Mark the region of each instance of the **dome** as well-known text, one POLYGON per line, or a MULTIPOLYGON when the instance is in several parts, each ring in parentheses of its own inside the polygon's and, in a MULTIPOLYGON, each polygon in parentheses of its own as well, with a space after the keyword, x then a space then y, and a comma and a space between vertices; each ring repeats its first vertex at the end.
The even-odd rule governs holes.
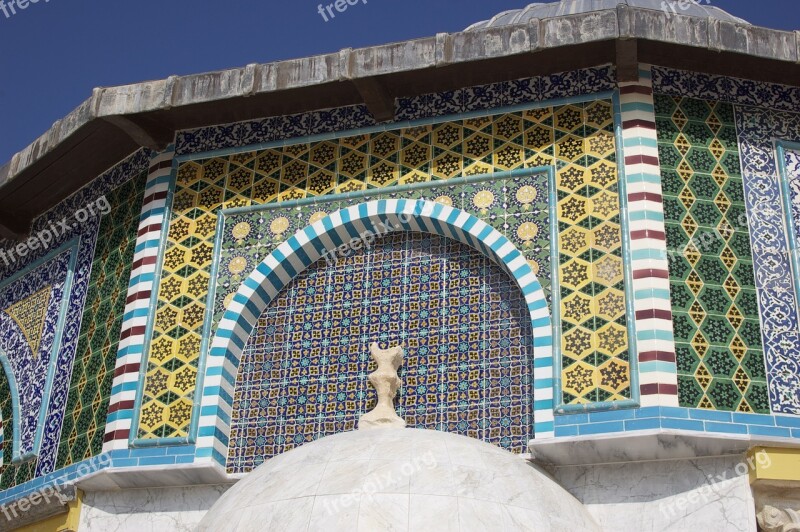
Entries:
POLYGON ((377 429, 342 433, 321 439, 273 458, 243 478, 217 501, 199 525, 200 531, 237 530, 270 530, 293 531, 320 530, 458 530, 475 529, 503 531, 508 530, 600 530, 583 505, 541 470, 520 457, 487 443, 463 436, 435 431, 412 429, 377 429))
MULTIPOLYGON (((533 3, 524 8, 502 12, 489 20, 475 23, 465 31, 507 25, 525 23, 532 19, 540 19, 551 18, 566 15, 613 9, 620 4, 626 4, 632 7, 665 11, 665 6, 664 0, 561 0, 560 2, 538 3, 533 3)), ((683 15, 717 19, 730 22, 749 24, 748 22, 732 15, 717 7, 693 2, 671 0, 667 1, 675 6, 671 8, 666 8, 671 13, 677 13, 683 15)))

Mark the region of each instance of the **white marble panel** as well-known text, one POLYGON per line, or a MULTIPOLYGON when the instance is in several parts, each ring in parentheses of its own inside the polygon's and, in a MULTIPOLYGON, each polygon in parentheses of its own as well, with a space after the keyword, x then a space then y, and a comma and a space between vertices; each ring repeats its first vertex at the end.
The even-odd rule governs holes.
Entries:
POLYGON ((663 461, 584 466, 555 467, 554 474, 557 481, 582 502, 604 530, 684 531, 688 530, 711 531, 715 530, 756 532, 755 508, 744 456, 734 456, 677 461, 663 461))
POLYGON ((229 486, 202 486, 181 488, 141 489, 118 491, 88 492, 84 495, 79 527, 80 532, 125 532, 129 531, 146 532, 160 532, 164 531, 191 532, 195 531, 199 523, 216 501, 222 496, 229 486))

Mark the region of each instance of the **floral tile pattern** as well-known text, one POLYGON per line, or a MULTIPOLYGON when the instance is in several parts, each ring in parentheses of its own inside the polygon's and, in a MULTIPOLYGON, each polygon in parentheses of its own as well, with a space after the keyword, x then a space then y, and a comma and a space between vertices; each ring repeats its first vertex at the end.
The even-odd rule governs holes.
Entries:
POLYGON ((652 66, 653 85, 658 93, 680 97, 727 102, 738 105, 764 108, 782 111, 796 112, 800 105, 800 88, 774 83, 755 81, 709 74, 652 66))
MULTIPOLYGON (((47 258, 41 268, 47 268, 60 258, 47 256, 72 241, 70 260, 74 260, 71 290, 61 299, 68 302, 63 313, 63 331, 60 338, 60 347, 54 355, 53 379, 48 402, 42 405, 44 413, 44 428, 38 450, 38 457, 24 463, 11 464, 12 422, 5 409, 11 406, 7 400, 0 405, 4 418, 4 458, 0 478, 0 489, 8 488, 55 470, 62 427, 66 412, 71 379, 89 282, 101 218, 97 209, 83 223, 75 223, 75 213, 96 202, 143 171, 147 170, 152 152, 141 150, 99 177, 45 214, 35 220, 31 232, 35 234, 63 220, 70 229, 60 232, 49 246, 29 254, 21 261, 7 265, 0 262, 0 284, 4 279, 7 286, 28 282, 39 268, 35 263, 47 258), (15 272, 21 272, 20 280, 8 284, 15 272)), ((7 252, 14 244, 0 240, 0 248, 7 252)), ((58 316, 59 310, 48 311, 45 322, 58 316)), ((4 294, 0 299, 0 308, 15 304, 4 299, 4 294)), ((125 198, 135 212, 141 208, 129 198, 125 198)), ((48 341, 45 333, 40 344, 40 355, 48 341)), ((16 346, 15 353, 24 353, 26 346, 16 346)), ((7 313, 3 313, 11 324, 16 325, 7 313)), ((112 365, 116 355, 111 353, 112 365)))
POLYGON ((784 153, 785 159, 783 162, 790 195, 790 204, 794 231, 796 236, 800 239, 800 149, 786 149, 784 153))
POLYGON ((37 452, 35 445, 36 432, 41 429, 39 421, 45 398, 47 376, 53 361, 53 348, 58 345, 57 326, 60 315, 71 257, 74 251, 66 250, 29 274, 5 286, 0 293, 0 299, 5 307, 0 310, 0 350, 6 357, 15 381, 20 400, 19 409, 20 424, 18 437, 20 443, 19 452, 22 456, 37 452), (30 314, 21 320, 26 324, 22 327, 19 320, 24 312, 30 314), (37 312, 33 305, 38 305, 43 312, 37 312))
POLYGON ((800 113, 770 112, 754 108, 738 107, 736 115, 737 128, 739 132, 744 173, 745 199, 751 231, 755 271, 759 296, 771 407, 774 413, 800 414, 800 329, 797 306, 797 288, 794 283, 789 255, 788 235, 792 228, 786 225, 780 174, 773 139, 800 142, 800 113))
MULTIPOLYGON (((616 74, 613 66, 608 65, 582 70, 467 88, 396 100, 395 122, 443 116, 597 93, 616 89, 616 74)), ((182 155, 200 153, 223 149, 239 148, 290 139, 375 126, 376 122, 364 105, 346 107, 225 125, 205 127, 178 133, 176 139, 176 155, 182 155)))
POLYGON ((386 347, 403 343, 408 353, 400 372, 403 383, 395 404, 410 427, 449 431, 492 442, 515 452, 525 452, 532 425, 532 335, 527 306, 520 290, 509 276, 480 252, 441 236, 405 232, 386 235, 369 247, 329 265, 323 258, 288 285, 263 313, 243 355, 235 391, 228 463, 229 473, 248 472, 268 458, 327 435, 355 429, 360 415, 373 408, 377 397, 366 376, 375 368, 368 352, 372 341, 386 347))

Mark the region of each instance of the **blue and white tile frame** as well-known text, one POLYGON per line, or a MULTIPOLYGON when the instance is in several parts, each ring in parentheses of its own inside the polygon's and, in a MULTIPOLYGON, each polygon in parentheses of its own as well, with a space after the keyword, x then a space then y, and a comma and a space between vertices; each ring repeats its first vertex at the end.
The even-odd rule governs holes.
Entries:
POLYGON ((524 257, 511 242, 486 223, 459 209, 424 200, 379 200, 360 204, 338 211, 298 232, 282 244, 262 262, 241 286, 220 323, 207 360, 197 443, 197 455, 225 464, 232 398, 241 354, 256 322, 268 304, 294 277, 327 253, 383 222, 412 231, 420 231, 449 237, 477 249, 500 265, 519 284, 531 315, 534 340, 534 381, 535 395, 534 429, 537 438, 552 437, 554 429, 553 364, 551 320, 543 289, 524 257))
MULTIPOLYGON (((800 242, 800 144, 788 144, 780 146, 783 152, 783 162, 785 170, 783 177, 785 178, 789 194, 787 199, 790 207, 791 218, 795 232, 794 235, 796 240, 800 242)), ((796 274, 800 273, 796 271, 796 274)))
MULTIPOLYGON (((63 232, 59 231, 51 244, 47 247, 30 254, 17 263, 9 264, 0 263, 0 283, 26 274, 37 267, 41 261, 70 242, 75 242, 71 289, 65 295, 67 307, 63 312, 61 326, 61 345, 55 359, 46 413, 42 421, 44 428, 39 446, 36 476, 43 475, 54 471, 71 378, 72 366, 77 346, 99 225, 100 217, 90 217, 85 223, 67 223, 61 227, 68 227, 63 232)), ((150 150, 140 150, 111 169, 34 221, 31 235, 62 222, 74 222, 74 214, 140 173, 146 168, 151 156, 150 150)), ((16 244, 0 240, 0 249, 7 251, 16 244)), ((3 435, 7 441, 9 437, 7 432, 3 435)))
MULTIPOLYGON (((26 455, 16 457, 25 459, 38 456, 36 472, 37 476, 51 472, 55 465, 62 423, 67 400, 72 368, 79 332, 97 234, 98 224, 95 222, 82 225, 73 245, 69 263, 64 270, 64 275, 71 278, 69 285, 60 301, 65 304, 60 305, 58 329, 59 341, 48 371, 46 393, 50 395, 42 398, 42 411, 39 420, 41 431, 36 437, 36 446, 25 447, 26 455)), ((38 260, 21 270, 22 275, 35 274, 38 260)), ((19 275, 14 275, 8 279, 16 279, 19 275)), ((24 386, 24 382, 17 385, 24 386)))
POLYGON ((771 406, 773 412, 788 414, 800 414, 800 331, 795 280, 790 255, 790 233, 795 229, 784 213, 784 200, 774 138, 792 141, 800 141, 800 114, 769 112, 754 108, 737 108, 737 128, 739 133, 746 201, 753 251, 756 286, 758 290, 771 406))
POLYGON ((48 377, 54 366, 54 358, 59 352, 61 332, 59 325, 65 303, 64 294, 70 291, 71 278, 70 271, 75 259, 75 246, 59 250, 40 265, 7 280, 0 289, 0 306, 6 309, 47 290, 42 317, 40 340, 33 347, 20 327, 7 312, 0 312, 0 356, 9 381, 17 387, 13 391, 15 420, 7 420, 10 438, 13 442, 13 461, 24 461, 37 455, 43 428, 44 405, 48 402, 48 377))
POLYGON ((796 277, 792 264, 790 240, 794 235, 790 207, 786 202, 781 177, 785 164, 777 155, 780 142, 800 142, 800 88, 771 83, 759 82, 653 67, 654 90, 663 94, 723 101, 735 104, 736 119, 745 191, 745 197, 759 303, 771 407, 774 413, 800 415, 800 318, 796 277))
POLYGON ((756 107, 780 111, 797 112, 800 107, 800 87, 794 87, 781 84, 748 80, 667 68, 658 66, 652 66, 652 78, 655 91, 660 94, 701 99, 722 101, 738 105, 756 107))

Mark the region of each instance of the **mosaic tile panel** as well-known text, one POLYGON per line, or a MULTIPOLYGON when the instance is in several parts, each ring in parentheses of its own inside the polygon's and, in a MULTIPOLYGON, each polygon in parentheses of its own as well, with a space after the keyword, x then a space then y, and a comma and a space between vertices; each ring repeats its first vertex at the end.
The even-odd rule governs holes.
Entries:
MULTIPOLYGON (((739 133, 745 184, 745 195, 751 227, 756 279, 759 297, 771 408, 773 412, 800 415, 800 325, 798 321, 798 296, 790 258, 788 237, 792 227, 786 223, 791 216, 790 206, 785 206, 781 186, 780 167, 785 163, 777 161, 775 140, 795 143, 800 141, 800 114, 765 111, 753 108, 737 107, 736 122, 739 133)), ((788 178, 793 170, 786 167, 788 178)))
POLYGON ((621 232, 619 184, 615 155, 616 148, 611 117, 607 115, 580 115, 585 110, 566 108, 555 113, 556 149, 560 157, 571 162, 558 170, 555 175, 558 236, 557 260, 559 288, 557 300, 560 316, 561 378, 562 403, 567 405, 631 400, 630 371, 621 232), (595 130, 587 125, 593 123, 603 128, 595 130))
MULTIPOLYGON (((46 409, 38 459, 19 465, 7 466, 0 479, 1 487, 9 487, 53 471, 56 465, 59 441, 68 397, 72 368, 79 335, 99 224, 99 210, 102 197, 148 167, 150 151, 140 150, 35 220, 31 232, 34 234, 64 222, 62 229, 48 246, 41 247, 21 260, 10 264, 0 262, 0 279, 8 280, 16 272, 25 272, 30 275, 31 265, 45 257, 69 242, 75 243, 74 252, 75 260, 71 290, 64 298, 68 303, 64 317, 61 345, 54 361, 53 380, 46 409), (74 215, 82 209, 88 218, 79 222, 74 215), (91 212, 86 210, 90 205, 95 209, 91 212)), ((7 252, 13 244, 0 240, 0 248, 7 252)))
MULTIPOLYGON (((209 285, 216 227, 216 213, 222 209, 294 200, 426 182, 446 181, 451 178, 550 165, 572 172, 595 168, 609 168, 615 164, 612 105, 610 101, 596 101, 554 108, 544 108, 340 138, 184 163, 178 168, 172 214, 159 289, 159 298, 138 432, 138 438, 180 438, 188 435, 209 285), (164 376, 179 373, 182 378, 173 382, 164 376)), ((298 229, 300 221, 285 214, 275 214, 262 234, 269 239, 279 243, 298 229)), ((490 217, 492 226, 503 227, 498 218, 503 202, 484 193, 464 209, 490 217)), ((515 241, 522 239, 532 257, 546 236, 520 218, 513 220, 515 241)), ((242 279, 253 266, 246 259, 220 265, 220 270, 242 279)), ((516 199, 519 209, 531 208, 533 192, 526 189, 516 199)), ((223 303, 237 287, 232 281, 221 296, 223 303)), ((538 274, 547 277, 533 257, 529 259, 538 274)))
MULTIPOLYGON (((7 263, 0 259, 0 281, 7 278, 47 255, 59 246, 80 235, 87 235, 88 241, 96 227, 94 215, 84 224, 75 224, 74 214, 113 190, 148 168, 149 162, 153 152, 147 149, 141 149, 103 174, 47 212, 35 219, 31 228, 31 235, 57 225, 59 231, 51 245, 33 250, 19 261, 7 263), (58 226, 58 221, 66 221, 66 226, 58 226)), ((17 244, 0 238, 0 250, 7 253, 17 244)))
POLYGON ((146 174, 142 174, 107 195, 111 210, 101 220, 98 239, 81 327, 58 454, 57 470, 64 467, 102 453, 104 431, 124 311, 146 174))
POLYGON ((674 331, 676 342, 680 406, 718 410, 765 413, 769 411, 765 366, 758 315, 758 306, 733 110, 733 106, 726 103, 658 95, 655 99, 670 272, 674 331))
MULTIPOLYGON (((427 187, 401 193, 379 191, 365 198, 342 201, 321 199, 316 203, 290 208, 280 208, 225 215, 224 233, 220 251, 219 268, 216 282, 213 330, 221 318, 238 288, 250 272, 290 235, 337 210, 366 201, 398 198, 423 199, 466 210, 474 210, 476 217, 495 227, 522 252, 543 286, 549 294, 550 251, 549 232, 548 183, 546 171, 536 175, 506 179, 487 179, 471 184, 457 184, 427 187)), ((376 227, 376 232, 387 232, 392 228, 376 227)))
POLYGON ((242 357, 234 398, 228 465, 229 472, 247 472, 269 458, 315 439, 356 428, 359 416, 374 407, 377 397, 366 377, 374 367, 367 347, 375 340, 385 347, 402 342, 408 352, 400 373, 403 382, 396 405, 410 427, 450 431, 493 443, 515 452, 525 452, 532 425, 532 337, 529 314, 522 292, 510 277, 480 252, 445 237, 406 232, 385 236, 370 247, 329 265, 324 258, 311 266, 282 291, 262 315, 242 357))
POLYGON ((792 221, 792 225, 796 238, 800 241, 800 150, 796 149, 785 149, 784 154, 785 160, 783 161, 787 182, 789 189, 789 196, 792 221))
MULTIPOLYGON (((403 230, 443 236, 453 239, 479 251, 502 268, 517 284, 524 295, 533 332, 533 360, 536 392, 534 428, 537 437, 554 437, 552 324, 544 290, 519 250, 504 236, 485 222, 462 210, 428 200, 396 198, 358 203, 335 212, 286 240, 248 276, 231 302, 211 343, 203 386, 203 408, 198 422, 197 454, 211 458, 221 464, 226 463, 230 430, 230 413, 241 355, 261 315, 282 289, 298 274, 326 256, 325 250, 335 250, 338 243, 348 242, 367 227, 398 227, 403 230)), ((514 174, 518 177, 535 175, 542 170, 521 169, 514 174)), ((485 180, 487 176, 479 176, 478 181, 485 180)))
POLYGON ((27 344, 28 349, 33 358, 38 358, 40 346, 45 328, 45 319, 52 293, 52 286, 47 286, 34 294, 12 305, 5 310, 6 314, 15 322, 19 330, 22 334, 27 344))
POLYGON ((800 88, 774 83, 755 81, 667 68, 653 65, 652 70, 653 85, 659 93, 674 96, 726 102, 739 105, 759 107, 792 112, 800 108, 800 88))
MULTIPOLYGON (((598 93, 616 90, 616 73, 612 64, 587 69, 460 89, 443 93, 432 93, 409 98, 399 98, 396 102, 395 120, 399 122, 444 116, 598 93)), ((239 148, 289 139, 369 127, 377 125, 365 105, 353 106, 232 124, 206 127, 178 132, 176 139, 176 155, 193 154, 231 148, 239 148)))
POLYGON ((1 307, 0 316, 0 351, 6 358, 14 378, 20 399, 20 424, 17 438, 20 443, 19 452, 22 456, 37 452, 35 442, 37 431, 41 429, 39 421, 42 409, 47 400, 45 396, 47 377, 53 363, 54 347, 60 342, 57 325, 62 313, 62 303, 67 281, 67 275, 74 250, 68 249, 28 274, 6 285, 0 292, 1 307), (29 308, 33 304, 43 305, 44 312, 26 320, 28 327, 20 327, 19 318, 23 308, 29 308), (34 329, 36 337, 35 346, 38 351, 31 351, 34 345, 29 336, 34 329))
POLYGON ((36 459, 20 464, 12 464, 13 456, 13 407, 10 384, 5 371, 0 368, 0 414, 2 418, 2 433, 3 437, 2 448, 2 463, 0 463, 0 490, 4 490, 27 481, 33 478, 37 464, 36 459))
POLYGON ((800 99, 800 88, 662 68, 653 66, 654 87, 662 93, 676 96, 702 91, 703 97, 736 104, 735 116, 743 171, 744 196, 750 228, 756 284, 758 295, 771 408, 774 413, 800 414, 800 322, 798 316, 796 288, 793 281, 780 180, 774 140, 797 143, 800 139, 800 115, 795 113, 800 99))

